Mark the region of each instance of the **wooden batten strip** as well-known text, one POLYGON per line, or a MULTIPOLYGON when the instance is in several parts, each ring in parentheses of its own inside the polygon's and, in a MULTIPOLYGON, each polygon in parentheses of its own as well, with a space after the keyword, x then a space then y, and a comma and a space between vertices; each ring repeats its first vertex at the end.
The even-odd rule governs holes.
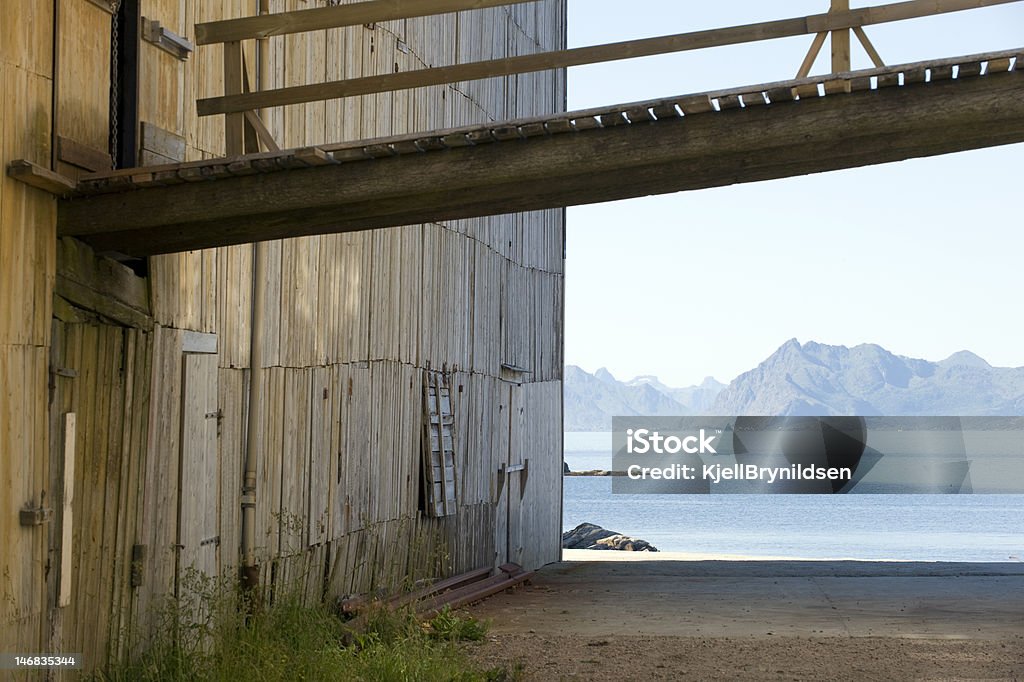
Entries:
POLYGON ((797 86, 793 90, 796 96, 800 99, 812 99, 821 96, 821 93, 819 87, 819 83, 815 82, 816 83, 809 83, 797 86))
POLYGON ((707 95, 697 95, 683 98, 677 102, 679 109, 686 115, 695 115, 715 111, 711 98, 707 95))
POLYGON ((723 111, 726 110, 741 108, 741 95, 725 95, 718 98, 717 99, 719 105, 719 109, 723 111))
POLYGON ((674 103, 664 103, 656 105, 652 109, 654 114, 658 120, 678 118, 682 116, 681 112, 674 103))
POLYGON ((957 79, 964 78, 976 77, 981 75, 982 67, 981 63, 972 61, 972 62, 959 65, 957 75, 957 79))
POLYGON ((999 59, 993 59, 988 61, 986 66, 985 75, 996 73, 1003 73, 1010 70, 1010 58, 1001 58, 999 59))
POLYGON ((850 93, 852 88, 851 83, 849 79, 832 79, 825 82, 823 86, 825 95, 842 94, 850 93))
POLYGON ((495 127, 492 132, 494 138, 499 141, 503 141, 524 138, 518 126, 510 125, 495 127))
POLYGON ((415 153, 422 153, 423 151, 418 145, 415 140, 405 140, 393 143, 390 147, 394 152, 400 155, 415 153))
POLYGON ((333 151, 331 153, 336 162, 342 163, 354 161, 360 161, 372 158, 365 150, 362 146, 357 148, 344 149, 333 151))
POLYGON ((919 67, 904 71, 904 85, 916 84, 925 82, 926 70, 924 67, 919 67))
POLYGON ((438 136, 430 136, 426 137, 418 138, 415 143, 419 150, 424 152, 435 151, 439 151, 447 148, 442 138, 438 136))
POLYGON ((331 153, 325 151, 318 147, 306 147, 294 151, 294 158, 308 166, 317 166, 330 165, 336 163, 336 161, 331 153))
POLYGON ((850 79, 850 92, 858 92, 867 91, 872 89, 872 77, 859 77, 850 79))
POLYGON ((63 471, 61 533, 60 562, 60 569, 58 593, 58 606, 62 608, 70 605, 72 598, 73 520, 75 468, 75 450, 77 421, 75 413, 66 413, 64 417, 63 432, 63 471))
POLYGON ((888 74, 880 75, 877 80, 877 86, 879 89, 900 86, 900 73, 892 73, 888 74))
POLYGON ((547 135, 547 129, 543 123, 530 123, 519 128, 524 137, 535 137, 547 135))
POLYGON ((466 133, 452 133, 441 138, 444 145, 448 148, 453 148, 473 146, 473 142, 471 141, 466 133))
POLYGON ((790 87, 782 87, 778 88, 772 88, 766 92, 771 103, 776 103, 793 101, 795 98, 794 88, 790 87))
POLYGON ((257 174, 259 170, 253 167, 253 160, 247 159, 239 159, 227 165, 228 174, 236 176, 241 176, 257 174))
POLYGON ((485 130, 476 130, 469 133, 467 135, 468 140, 474 145, 495 142, 496 139, 489 128, 485 130))
POLYGON ((751 107, 766 104, 764 93, 760 92, 754 92, 741 95, 744 107, 751 107))
POLYGON ((155 182, 169 185, 181 182, 189 182, 194 180, 189 174, 194 174, 198 176, 198 179, 205 179, 202 173, 202 169, 194 168, 182 169, 178 171, 158 171, 153 174, 155 182))
POLYGON ((388 158, 397 155, 397 152, 393 149, 392 145, 386 144, 377 144, 364 147, 364 151, 366 155, 372 158, 388 158))
POLYGON ((607 114, 604 114, 599 117, 602 127, 609 127, 628 124, 629 122, 624 113, 620 111, 607 114))
POLYGON ((584 116, 573 119, 573 124, 574 130, 579 131, 589 130, 599 128, 601 127, 601 122, 597 117, 589 116, 584 116))
POLYGON ((625 112, 630 123, 636 123, 651 122, 656 120, 655 117, 647 107, 632 107, 625 112))

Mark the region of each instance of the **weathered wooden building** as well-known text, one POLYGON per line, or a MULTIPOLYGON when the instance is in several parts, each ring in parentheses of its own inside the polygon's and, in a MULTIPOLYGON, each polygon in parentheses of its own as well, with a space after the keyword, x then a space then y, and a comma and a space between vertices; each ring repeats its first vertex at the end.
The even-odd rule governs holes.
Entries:
MULTIPOLYGON (((56 197, 3 176, 0 180, 0 643, 7 652, 83 652, 88 668, 125 653, 130 632, 146 632, 158 600, 184 590, 188 569, 235 577, 240 563, 243 502, 254 505, 252 550, 264 584, 301 584, 312 595, 329 597, 397 585, 405 576, 422 577, 515 561, 529 568, 559 559, 564 222, 561 210, 284 240, 133 259, 96 252, 80 240, 56 237, 56 197), (441 399, 450 391, 453 457, 431 489, 431 446, 426 395, 441 399), (243 492, 247 447, 256 473, 255 490, 243 492)), ((196 99, 224 94, 222 49, 188 44, 197 23, 258 14, 259 0, 6 0, 0 3, 0 162, 23 158, 72 178, 103 169, 225 156, 224 116, 197 117, 196 99)), ((274 87, 538 52, 565 46, 565 0, 539 2, 295 34, 244 43, 246 73, 251 83, 274 87)), ((563 111, 564 70, 270 109, 262 113, 267 129, 282 149, 563 111)), ((270 0, 264 8, 274 13, 343 3, 328 0, 270 0)))

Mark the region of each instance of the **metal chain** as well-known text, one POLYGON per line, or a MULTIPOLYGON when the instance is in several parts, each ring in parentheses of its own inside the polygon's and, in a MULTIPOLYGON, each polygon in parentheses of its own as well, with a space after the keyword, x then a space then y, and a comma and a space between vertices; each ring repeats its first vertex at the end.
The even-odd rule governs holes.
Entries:
POLYGON ((119 52, 119 27, 118 14, 122 0, 110 0, 110 7, 112 16, 111 35, 110 89, 110 127, 109 142, 112 165, 116 165, 118 149, 118 140, 119 120, 118 116, 119 104, 118 64, 119 52))

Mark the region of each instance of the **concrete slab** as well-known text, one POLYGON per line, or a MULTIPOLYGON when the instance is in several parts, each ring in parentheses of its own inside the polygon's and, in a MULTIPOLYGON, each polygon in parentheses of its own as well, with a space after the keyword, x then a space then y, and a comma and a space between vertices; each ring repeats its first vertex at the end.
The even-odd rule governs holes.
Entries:
POLYGON ((587 637, 614 637, 620 635, 699 637, 787 636, 792 637, 884 637, 946 639, 1024 639, 1024 563, 995 564, 831 561, 630 561, 565 562, 542 568, 527 587, 496 596, 472 609, 475 616, 492 619, 494 634, 574 634, 587 637))

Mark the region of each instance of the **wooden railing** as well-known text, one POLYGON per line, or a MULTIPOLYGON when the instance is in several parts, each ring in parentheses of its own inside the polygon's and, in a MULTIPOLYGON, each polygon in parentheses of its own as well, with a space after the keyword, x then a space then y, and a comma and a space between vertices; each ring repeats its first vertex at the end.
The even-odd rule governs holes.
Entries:
POLYGON ((1024 1, 1020 0, 915 0, 850 10, 848 0, 832 0, 828 13, 737 26, 424 69, 253 92, 244 92, 241 40, 405 18, 527 2, 532 0, 376 0, 369 2, 199 24, 196 28, 197 44, 224 43, 225 96, 197 100, 199 116, 225 114, 228 155, 241 153, 245 121, 249 121, 266 144, 269 135, 254 113, 257 109, 489 78, 804 35, 816 36, 796 76, 807 77, 828 36, 832 35, 832 73, 850 70, 850 31, 858 38, 877 68, 885 64, 862 28, 867 26, 1024 1))

